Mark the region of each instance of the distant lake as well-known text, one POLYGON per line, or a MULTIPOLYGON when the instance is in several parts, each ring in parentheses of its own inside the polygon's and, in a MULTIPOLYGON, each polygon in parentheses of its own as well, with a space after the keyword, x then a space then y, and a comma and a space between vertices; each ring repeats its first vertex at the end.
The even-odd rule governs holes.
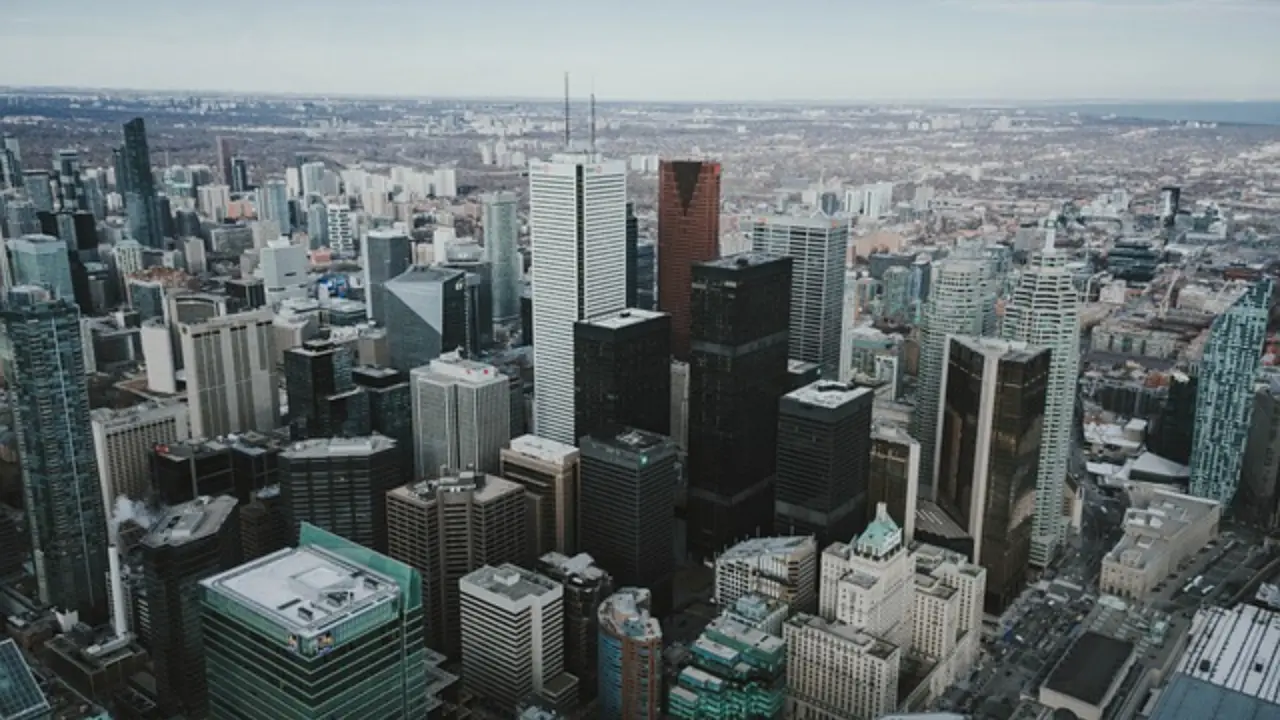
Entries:
POLYGON ((1280 126, 1280 102, 1251 102, 1118 103, 1101 103, 1053 106, 1060 110, 1094 116, 1113 114, 1120 117, 1177 122, 1189 121, 1280 126))

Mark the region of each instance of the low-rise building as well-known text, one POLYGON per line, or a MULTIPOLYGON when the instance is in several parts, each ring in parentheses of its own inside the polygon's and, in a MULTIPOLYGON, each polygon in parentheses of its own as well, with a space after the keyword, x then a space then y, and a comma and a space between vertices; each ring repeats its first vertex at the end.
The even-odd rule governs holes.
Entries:
POLYGON ((785 603, 796 611, 808 611, 816 609, 817 599, 818 559, 816 542, 812 536, 756 538, 744 541, 728 549, 716 559, 716 601, 723 607, 731 606, 746 593, 757 593, 785 603))
POLYGON ((1113 549, 1103 557, 1100 581, 1100 591, 1126 598, 1142 600, 1184 559, 1193 555, 1218 535, 1221 506, 1215 501, 1147 487, 1135 487, 1130 494, 1131 507, 1126 511, 1123 536, 1113 549))

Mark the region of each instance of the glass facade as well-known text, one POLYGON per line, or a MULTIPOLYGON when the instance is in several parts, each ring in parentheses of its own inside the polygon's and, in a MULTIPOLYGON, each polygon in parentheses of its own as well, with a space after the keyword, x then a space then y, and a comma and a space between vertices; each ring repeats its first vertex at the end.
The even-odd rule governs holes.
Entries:
POLYGON ((787 662, 786 645, 781 639, 729 619, 719 618, 707 628, 690 649, 690 663, 678 675, 677 684, 668 695, 668 716, 680 720, 779 720, 784 717, 787 689, 786 674, 787 662))
POLYGON ((379 435, 364 438, 311 440, 295 444, 279 455, 279 472, 285 512, 293 528, 298 529, 304 523, 310 523, 367 547, 384 552, 387 546, 386 492, 406 481, 395 442, 379 435))
POLYGON ((74 298, 72 278, 67 244, 55 237, 44 235, 28 235, 8 242, 13 268, 13 285, 35 285, 46 286, 59 298, 74 298))
POLYGON ((600 718, 625 718, 629 720, 657 720, 662 717, 662 634, 658 621, 649 615, 649 592, 642 588, 623 588, 600 604, 598 614, 600 631, 597 656, 598 690, 600 718))
POLYGON ((624 427, 633 427, 664 435, 670 434, 671 373, 670 368, 671 318, 668 314, 630 310, 608 316, 578 322, 575 326, 575 403, 575 436, 579 437, 624 427))
POLYGON ((483 225, 486 257, 493 270, 493 318, 499 322, 512 322, 520 317, 519 299, 523 273, 522 260, 518 247, 518 235, 517 198, 514 193, 500 192, 483 196, 483 225))
POLYGON ((467 335, 467 301, 466 272, 421 266, 415 266, 386 284, 386 325, 393 330, 388 335, 390 365, 403 373, 424 365, 443 354, 465 346, 467 335))
POLYGON ((678 160, 659 162, 657 256, 658 264, 658 309, 672 315, 672 350, 675 357, 683 361, 689 358, 691 321, 690 302, 693 264, 719 258, 721 170, 720 163, 678 160))
POLYGON ((284 371, 289 410, 289 425, 294 440, 317 438, 364 436, 370 433, 369 404, 367 394, 353 381, 355 354, 351 347, 324 340, 314 340, 284 352, 284 371))
POLYGON ((163 219, 160 214, 144 121, 139 117, 124 124, 124 142, 121 165, 124 171, 124 193, 130 236, 146 247, 163 248, 163 219))
POLYGON ((384 230, 371 230, 366 236, 364 243, 365 254, 364 266, 369 317, 381 325, 386 325, 385 300, 385 286, 387 282, 405 272, 412 264, 413 247, 411 238, 403 233, 384 230))

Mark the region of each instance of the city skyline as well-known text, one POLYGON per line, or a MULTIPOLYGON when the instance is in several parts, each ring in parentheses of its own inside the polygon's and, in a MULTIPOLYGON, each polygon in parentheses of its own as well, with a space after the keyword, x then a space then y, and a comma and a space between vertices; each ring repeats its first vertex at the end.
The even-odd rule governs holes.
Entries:
POLYGON ((823 3, 822 26, 848 28, 846 43, 813 43, 806 33, 778 34, 775 28, 795 21, 787 7, 758 0, 702 3, 697 9, 668 0, 638 5, 617 3, 586 8, 577 0, 536 7, 498 0, 479 44, 472 33, 431 32, 476 22, 460 8, 416 8, 395 0, 371 0, 355 15, 326 0, 306 14, 239 0, 177 13, 151 0, 102 12, 80 0, 57 0, 17 12, 0 31, 0 57, 12 85, 296 93, 452 97, 554 97, 560 93, 562 72, 572 72, 583 96, 593 88, 601 99, 801 101, 1008 99, 1013 100, 1256 100, 1280 98, 1280 78, 1267 70, 1280 62, 1280 52, 1267 34, 1280 6, 1263 0, 1043 0, 1015 3, 1004 0, 908 0, 870 12, 856 4, 823 3), (229 34, 193 32, 193 28, 222 26, 235 17, 253 17, 256 23, 289 25, 293 32, 267 44, 229 34), (101 53, 92 64, 76 61, 85 45, 105 36, 127 44, 129 53, 101 53), (156 63, 153 59, 175 53, 219 59, 203 63, 156 63), (467 72, 422 72, 433 65, 445 71, 453 64, 467 72))

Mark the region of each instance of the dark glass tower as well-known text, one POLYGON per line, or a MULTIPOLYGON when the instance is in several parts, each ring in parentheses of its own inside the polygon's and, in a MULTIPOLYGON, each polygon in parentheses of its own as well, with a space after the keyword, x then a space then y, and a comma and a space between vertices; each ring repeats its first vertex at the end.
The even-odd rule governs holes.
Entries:
POLYGON ((690 357, 688 539, 690 551, 700 558, 710 557, 741 538, 771 533, 774 513, 774 477, 776 458, 779 400, 788 388, 788 332, 790 311, 791 259, 754 254, 742 254, 693 265, 691 302, 692 336, 690 357))
POLYGON ((380 325, 386 325, 385 301, 385 284, 406 271, 412 264, 413 247, 411 238, 405 233, 387 230, 377 229, 368 232, 364 241, 365 254, 364 266, 369 317, 380 325))
POLYGON ((93 624, 107 620, 110 604, 107 585, 107 530, 106 515, 93 445, 79 311, 70 299, 54 299, 42 288, 22 286, 9 290, 0 317, 8 340, 4 375, 9 385, 34 561, 41 599, 56 608, 79 611, 80 620, 93 624))
POLYGON ((576 323, 574 331, 575 437, 614 431, 622 427, 633 427, 664 435, 670 432, 671 365, 670 360, 670 316, 664 313, 631 309, 587 319, 576 323))
POLYGON ((385 322, 391 330, 388 335, 391 366, 403 372, 425 365, 442 354, 465 347, 467 335, 467 300, 466 273, 456 270, 424 266, 415 266, 385 284, 385 322))
POLYGON ((289 425, 293 439, 364 436, 370 432, 368 399, 360 386, 355 384, 352 373, 355 361, 354 353, 349 346, 325 340, 311 340, 284 353, 284 371, 289 410, 289 425))
POLYGON ((837 540, 846 541, 860 531, 864 523, 870 471, 871 429, 873 394, 870 388, 821 380, 784 395, 780 402, 779 415, 774 531, 786 535, 815 535, 820 548, 837 540))
POLYGON ((395 441, 375 435, 362 438, 313 439, 294 444, 280 455, 280 472, 284 509, 295 537, 299 527, 308 522, 376 551, 385 553, 387 544, 386 493, 405 482, 395 441))
POLYGON ((656 246, 651 240, 637 244, 636 257, 636 293, 634 307, 647 310, 654 310, 657 304, 656 295, 656 246))
POLYGON ((686 361, 689 357, 691 320, 690 299, 693 264, 712 260, 719 256, 721 166, 717 163, 698 161, 661 161, 659 171, 659 192, 657 259, 658 263, 658 309, 672 315, 672 350, 676 358, 686 361))
POLYGON ((201 496, 236 495, 236 484, 231 450, 229 446, 215 441, 185 441, 154 446, 151 461, 152 489, 156 499, 161 505, 172 506, 191 501, 201 496))
POLYGON ((974 561, 988 569, 985 604, 987 612, 1000 614, 1024 589, 1030 555, 1032 523, 1051 352, 1019 343, 954 335, 948 340, 941 391, 942 413, 940 433, 936 501, 974 540, 974 561))
POLYGON ((355 384, 363 388, 368 401, 368 412, 370 431, 384 435, 395 440, 402 455, 404 468, 412 468, 412 455, 413 437, 411 392, 408 380, 405 374, 391 368, 372 366, 358 366, 352 370, 352 378, 355 384))
POLYGON ((639 283, 638 252, 639 233, 638 228, 638 220, 634 212, 634 203, 629 201, 626 205, 626 215, 625 236, 626 258, 625 284, 626 292, 626 308, 637 307, 639 283))
POLYGON ((581 439, 581 483, 579 509, 580 547, 621 585, 634 585, 652 589, 656 613, 664 613, 671 605, 674 568, 673 544, 675 487, 678 478, 676 446, 668 437, 636 429, 624 429, 619 432, 592 436, 581 439))
POLYGON ((124 124, 124 136, 125 142, 122 153, 122 164, 124 171, 124 192, 130 232, 135 240, 147 247, 163 248, 163 221, 160 214, 144 121, 139 117, 124 124))
POLYGON ((555 552, 544 554, 538 561, 535 570, 539 573, 560 583, 564 588, 565 670, 579 679, 579 699, 587 701, 596 697, 598 681, 597 655, 599 623, 597 611, 602 603, 613 591, 612 578, 603 570, 596 566, 592 557, 584 553, 571 557, 555 552))
POLYGON ((169 509, 140 543, 141 564, 149 614, 150 651, 155 671, 157 699, 161 708, 168 714, 184 713, 190 717, 204 717, 208 705, 198 581, 241 564, 241 550, 236 500, 228 495, 215 498, 202 498, 169 509))

